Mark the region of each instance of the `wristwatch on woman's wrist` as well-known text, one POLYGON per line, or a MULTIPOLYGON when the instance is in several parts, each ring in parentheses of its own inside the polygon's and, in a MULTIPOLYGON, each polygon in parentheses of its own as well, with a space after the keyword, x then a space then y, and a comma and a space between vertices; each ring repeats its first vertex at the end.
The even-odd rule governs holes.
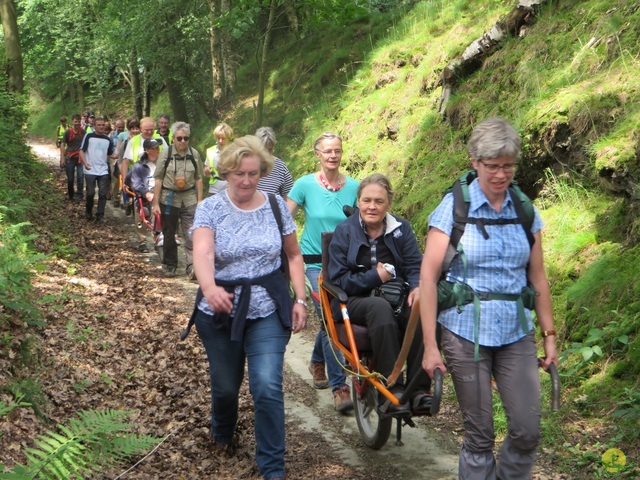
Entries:
POLYGON ((295 303, 303 305, 306 309, 307 308, 307 304, 306 300, 301 299, 297 299, 296 298, 295 303))

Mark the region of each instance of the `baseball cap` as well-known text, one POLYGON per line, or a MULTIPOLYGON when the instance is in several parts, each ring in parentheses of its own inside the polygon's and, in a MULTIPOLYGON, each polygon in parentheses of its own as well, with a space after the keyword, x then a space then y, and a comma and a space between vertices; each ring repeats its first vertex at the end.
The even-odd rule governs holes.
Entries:
POLYGON ((145 139, 143 144, 143 148, 144 150, 151 149, 155 149, 160 147, 161 143, 160 141, 154 138, 150 138, 152 139, 145 139))

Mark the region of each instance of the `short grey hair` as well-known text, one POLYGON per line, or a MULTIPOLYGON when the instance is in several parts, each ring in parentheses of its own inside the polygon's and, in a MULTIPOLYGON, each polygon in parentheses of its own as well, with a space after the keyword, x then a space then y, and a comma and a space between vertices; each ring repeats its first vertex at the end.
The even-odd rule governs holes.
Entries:
POLYGON ((501 118, 491 118, 482 122, 475 127, 470 138, 468 147, 469 153, 473 159, 477 161, 497 158, 505 156, 518 160, 521 152, 521 139, 514 127, 505 120, 501 118))
POLYGON ((314 142, 314 150, 317 150, 318 144, 322 142, 323 140, 328 139, 338 139, 342 145, 342 138, 337 134, 330 132, 325 132, 318 136, 314 142))
POLYGON ((185 122, 179 121, 173 123, 170 128, 173 136, 175 136, 178 131, 183 131, 187 133, 187 135, 190 135, 190 124, 189 124, 185 122))
POLYGON ((274 132, 272 128, 267 126, 264 126, 257 129, 254 135, 259 138, 262 143, 265 147, 269 148, 269 146, 274 147, 276 143, 276 137, 274 132))

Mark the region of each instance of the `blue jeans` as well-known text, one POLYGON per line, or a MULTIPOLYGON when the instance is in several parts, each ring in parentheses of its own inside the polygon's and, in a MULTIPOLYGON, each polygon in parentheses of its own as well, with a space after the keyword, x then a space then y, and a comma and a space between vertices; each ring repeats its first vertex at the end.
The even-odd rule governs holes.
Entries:
POLYGON ((67 178, 68 196, 69 200, 73 200, 74 196, 79 200, 83 199, 84 176, 84 168, 77 155, 70 157, 66 156, 65 163, 65 169, 67 178), (77 180, 77 188, 74 192, 74 184, 77 180))
POLYGON ((239 390, 243 380, 245 359, 248 364, 249 387, 254 403, 256 449, 256 460, 261 474, 266 480, 285 476, 285 431, 283 377, 284 354, 291 333, 283 327, 276 311, 265 318, 248 321, 242 342, 234 342, 230 340, 230 332, 213 325, 213 317, 198 310, 195 322, 196 328, 206 350, 210 368, 212 423, 212 437, 218 444, 227 444, 231 443, 238 419, 238 402, 239 390))
MULTIPOLYGON (((336 348, 332 348, 329 338, 321 323, 321 327, 316 337, 314 347, 312 352, 311 361, 317 363, 326 363, 328 379, 333 391, 337 390, 338 388, 346 385, 346 377, 343 368, 344 362, 344 358, 341 352, 336 348)), ((321 271, 320 268, 306 267, 306 275, 310 282, 314 292, 318 293, 318 277, 321 271)), ((319 303, 312 296, 312 299, 316 313, 322 323, 322 315, 319 303)))

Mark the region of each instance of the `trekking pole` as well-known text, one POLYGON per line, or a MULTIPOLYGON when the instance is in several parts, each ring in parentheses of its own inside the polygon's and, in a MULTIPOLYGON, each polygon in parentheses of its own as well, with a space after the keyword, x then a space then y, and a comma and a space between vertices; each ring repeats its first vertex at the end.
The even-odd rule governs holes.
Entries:
POLYGON ((551 375, 552 391, 552 411, 558 411, 560 407, 560 391, 561 385, 559 375, 556 366, 552 363, 549 367, 547 371, 551 375))

